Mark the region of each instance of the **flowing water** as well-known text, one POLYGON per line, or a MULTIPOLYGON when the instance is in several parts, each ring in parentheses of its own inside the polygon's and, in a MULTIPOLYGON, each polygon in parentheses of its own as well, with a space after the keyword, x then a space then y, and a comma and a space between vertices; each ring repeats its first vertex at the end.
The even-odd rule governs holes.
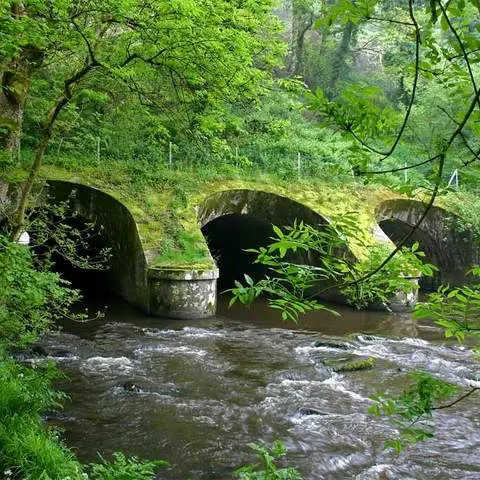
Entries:
POLYGON ((228 311, 222 302, 216 319, 195 321, 176 321, 145 317, 120 300, 112 300, 105 319, 82 325, 71 326, 45 340, 45 347, 71 379, 61 386, 72 396, 57 423, 63 428, 66 441, 83 461, 96 461, 98 451, 107 454, 119 450, 142 457, 169 460, 172 470, 160 470, 157 479, 231 479, 233 469, 255 459, 247 446, 249 442, 272 442, 278 438, 289 448, 283 464, 297 467, 306 479, 480 479, 480 400, 473 395, 454 407, 436 412, 437 428, 435 439, 409 448, 398 457, 382 448, 384 440, 396 434, 387 421, 368 415, 369 397, 379 390, 401 391, 411 369, 423 369, 463 386, 480 375, 480 365, 474 362, 467 349, 443 339, 441 331, 427 322, 415 323, 410 316, 371 312, 355 312, 342 308, 339 319, 327 313, 311 315, 298 327, 283 323, 260 301, 250 311, 241 307, 228 311), (324 364, 336 360, 375 356, 376 363, 373 369, 347 373, 336 373, 324 364))

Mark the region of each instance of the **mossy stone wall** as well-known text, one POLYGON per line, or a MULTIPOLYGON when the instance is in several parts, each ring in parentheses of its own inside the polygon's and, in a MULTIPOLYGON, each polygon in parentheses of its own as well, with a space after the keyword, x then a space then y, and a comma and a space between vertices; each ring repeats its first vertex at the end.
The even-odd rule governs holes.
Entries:
MULTIPOLYGON (((473 280, 466 272, 475 264, 479 263, 479 245, 475 230, 471 228, 459 228, 464 222, 456 215, 442 208, 433 206, 429 211, 417 230, 408 241, 407 246, 419 241, 420 248, 425 254, 425 260, 436 265, 440 270, 431 278, 421 278, 420 283, 424 289, 435 289, 440 283, 448 283, 452 285, 460 285, 473 280)), ((382 228, 392 241, 398 243, 420 220, 425 211, 426 205, 419 201, 403 199, 396 199, 383 202, 377 207, 376 218, 382 228)))

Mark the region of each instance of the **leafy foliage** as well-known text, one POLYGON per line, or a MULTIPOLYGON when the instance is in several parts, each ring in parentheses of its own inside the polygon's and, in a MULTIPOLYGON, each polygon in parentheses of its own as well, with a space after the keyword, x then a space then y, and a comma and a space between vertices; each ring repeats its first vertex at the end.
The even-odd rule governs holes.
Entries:
POLYGON ((69 315, 69 307, 81 298, 78 290, 68 288, 70 283, 60 278, 59 274, 46 270, 36 270, 33 253, 27 247, 12 243, 0 236, 0 332, 3 344, 14 345, 24 345, 33 341, 42 333, 50 328, 58 317, 69 315))
POLYGON ((369 248, 367 258, 358 261, 350 251, 350 244, 367 245, 354 219, 354 214, 349 214, 332 218, 332 222, 316 228, 302 222, 295 222, 293 226, 282 228, 273 226, 274 234, 270 246, 249 250, 258 255, 256 261, 268 267, 272 275, 255 283, 246 275, 246 286, 237 281, 231 291, 233 295, 230 305, 238 300, 244 304, 249 304, 261 294, 267 294, 270 307, 281 310, 283 320, 298 321, 299 315, 312 310, 326 310, 335 313, 317 300, 318 296, 334 288, 338 288, 353 306, 363 308, 375 302, 387 304, 398 291, 409 293, 418 287, 412 279, 421 275, 431 275, 437 267, 422 262, 421 258, 424 254, 418 250, 417 242, 409 249, 405 247, 391 260, 383 265, 389 252, 388 247, 374 246, 369 248))
MULTIPOLYGON (((461 343, 471 339, 475 342, 477 351, 480 351, 480 284, 474 285, 467 285, 455 288, 451 288, 447 285, 440 286, 437 291, 429 295, 427 301, 419 304, 416 308, 414 314, 415 318, 429 318, 444 329, 446 338, 454 337, 461 343)), ((480 272, 478 267, 472 271, 478 275, 480 272)))
POLYGON ((32 245, 34 246, 38 263, 45 269, 49 267, 55 256, 65 260, 74 267, 85 270, 108 270, 111 256, 111 248, 105 245, 103 234, 104 227, 93 222, 82 219, 73 204, 74 190, 67 201, 56 202, 47 200, 47 204, 35 209, 30 213, 28 229, 32 245))
POLYGON ((111 463, 100 456, 102 463, 90 465, 91 471, 89 478, 92 480, 149 480, 154 478, 156 468, 160 466, 165 467, 169 464, 163 461, 142 461, 135 457, 127 458, 122 452, 115 452, 113 455, 114 459, 111 463))
POLYGON ((398 453, 407 445, 432 438, 434 434, 434 423, 432 417, 433 411, 439 408, 437 402, 450 397, 458 391, 458 387, 436 378, 425 372, 416 372, 410 375, 410 382, 403 393, 397 396, 380 394, 372 398, 374 404, 369 408, 369 412, 378 416, 382 415, 391 417, 393 425, 398 429, 399 435, 386 441, 385 447, 394 449, 398 453))
POLYGON ((385 245, 374 245, 369 249, 367 257, 354 264, 352 271, 347 277, 347 284, 340 290, 345 294, 352 304, 358 308, 363 308, 378 302, 388 307, 389 302, 395 294, 402 292, 408 294, 418 289, 417 283, 419 276, 432 276, 437 269, 435 265, 423 262, 424 253, 419 250, 419 245, 416 241, 410 248, 404 247, 390 260, 384 265, 385 260, 392 251, 385 245))
POLYGON ((302 480, 302 478, 297 470, 293 468, 278 468, 275 463, 280 458, 286 454, 285 446, 278 440, 273 443, 271 448, 254 443, 249 444, 250 448, 255 451, 262 463, 261 467, 252 464, 242 467, 235 472, 235 477, 241 480, 302 480))

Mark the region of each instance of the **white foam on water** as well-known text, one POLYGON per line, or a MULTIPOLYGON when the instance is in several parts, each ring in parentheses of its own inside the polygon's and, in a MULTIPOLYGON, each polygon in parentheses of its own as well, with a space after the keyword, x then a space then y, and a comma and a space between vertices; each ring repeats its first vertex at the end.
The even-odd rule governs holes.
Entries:
POLYGON ((399 343, 414 346, 426 347, 430 345, 431 344, 427 341, 419 338, 412 338, 408 337, 400 340, 388 340, 392 343, 399 343))
POLYGON ((325 462, 328 466, 328 472, 332 472, 345 469, 347 467, 351 464, 351 462, 353 455, 348 455, 350 456, 342 457, 329 457, 329 458, 325 460, 325 462))
POLYGON ((317 345, 319 346, 311 345, 296 347, 295 350, 298 353, 317 353, 320 351, 324 351, 340 353, 345 353, 351 350, 355 345, 348 343, 339 343, 345 347, 339 347, 324 345, 317 345))
POLYGON ((46 358, 56 361, 63 361, 61 362, 73 361, 78 360, 80 357, 76 355, 66 356, 50 356, 50 355, 46 358))
POLYGON ((369 480, 383 478, 389 478, 388 475, 391 471, 392 465, 388 464, 378 464, 369 468, 364 472, 355 476, 355 480, 369 480))
POLYGON ((174 336, 178 336, 182 332, 180 330, 166 329, 166 330, 151 328, 142 328, 142 331, 146 336, 150 337, 159 338, 170 338, 174 336))
POLYGON ((309 356, 310 354, 318 352, 319 348, 311 346, 300 346, 294 348, 295 353, 300 356, 309 356))
POLYGON ((150 353, 157 353, 169 355, 192 355, 200 357, 205 357, 209 352, 196 347, 182 345, 180 346, 175 346, 163 345, 159 345, 144 346, 136 349, 134 351, 135 356, 144 356, 150 353))
POLYGON ((75 361, 79 360, 80 357, 75 355, 67 356, 53 356, 49 355, 45 357, 35 357, 22 360, 22 361, 31 365, 38 365, 44 363, 48 360, 58 362, 64 362, 75 361))
POLYGON ((374 357, 379 358, 391 358, 393 355, 384 344, 378 343, 370 344, 354 349, 352 353, 356 355, 365 356, 365 355, 374 357))
POLYGON ((472 388, 480 388, 480 380, 476 380, 467 378, 465 381, 466 385, 472 388))
POLYGON ((113 370, 117 373, 131 372, 134 368, 132 360, 126 357, 106 357, 97 356, 86 359, 80 368, 83 372, 88 373, 92 373, 109 371, 113 370))
POLYGON ((204 415, 202 416, 195 416, 191 419, 197 423, 200 423, 206 425, 217 426, 217 422, 213 419, 210 417, 204 415))
POLYGON ((458 375, 460 373, 468 373, 468 369, 464 366, 459 364, 456 362, 437 357, 429 360, 429 364, 431 367, 434 366, 436 370, 453 373, 453 372, 458 375))
POLYGON ((329 420, 333 419, 337 417, 345 417, 341 414, 331 413, 327 413, 303 415, 297 412, 289 417, 289 420, 295 425, 310 427, 314 427, 312 428, 317 430, 318 424, 324 424, 327 419, 329 420))
POLYGON ((369 399, 361 395, 346 388, 346 383, 341 380, 344 377, 335 373, 333 375, 322 382, 324 385, 328 385, 331 389, 348 395, 354 399, 364 402, 366 401, 370 402, 369 399))
POLYGON ((191 337, 218 337, 223 338, 227 335, 223 332, 204 329, 200 328, 190 327, 185 327, 182 331, 184 335, 184 336, 191 337))
POLYGON ((280 383, 281 386, 293 387, 304 386, 310 387, 316 385, 322 384, 323 382, 324 381, 308 380, 287 379, 283 379, 280 383))

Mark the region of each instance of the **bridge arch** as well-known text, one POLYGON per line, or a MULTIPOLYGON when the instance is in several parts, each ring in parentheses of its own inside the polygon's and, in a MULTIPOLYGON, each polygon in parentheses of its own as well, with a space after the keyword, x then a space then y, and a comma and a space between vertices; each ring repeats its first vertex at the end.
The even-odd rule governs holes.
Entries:
MULTIPOLYGON (((272 225, 281 227, 291 225, 296 219, 317 228, 321 228, 329 222, 325 217, 306 206, 288 198, 275 194, 257 190, 235 189, 216 193, 207 198, 197 209, 197 218, 203 234, 220 271, 220 288, 226 288, 231 287, 235 279, 242 280, 244 272, 256 279, 260 279, 266 272, 265 267, 253 263, 256 254, 243 251, 248 248, 257 248, 268 245, 273 234, 272 225)), ((295 256, 294 261, 312 264, 316 261, 304 254, 295 256)))
POLYGON ((84 219, 101 227, 103 233, 107 240, 111 256, 109 263, 109 267, 104 276, 107 288, 114 293, 144 310, 148 310, 149 301, 147 279, 147 264, 135 220, 127 207, 114 197, 93 187, 68 181, 48 180, 45 190, 45 202, 54 203, 68 201, 71 209, 84 219))
MULTIPOLYGON (((448 283, 453 286, 468 283, 471 279, 466 273, 471 267, 479 262, 479 251, 478 240, 473 229, 460 228, 464 223, 461 218, 439 207, 434 206, 430 209, 422 223, 407 242, 407 246, 411 246, 414 242, 418 242, 421 250, 425 253, 425 261, 436 265, 439 270, 432 278, 420 278, 420 287, 428 290, 432 290, 442 283, 448 283)), ((415 225, 419 222, 425 211, 426 205, 419 201, 404 199, 385 200, 376 207, 376 220, 383 232, 397 245, 411 229, 415 225)))

